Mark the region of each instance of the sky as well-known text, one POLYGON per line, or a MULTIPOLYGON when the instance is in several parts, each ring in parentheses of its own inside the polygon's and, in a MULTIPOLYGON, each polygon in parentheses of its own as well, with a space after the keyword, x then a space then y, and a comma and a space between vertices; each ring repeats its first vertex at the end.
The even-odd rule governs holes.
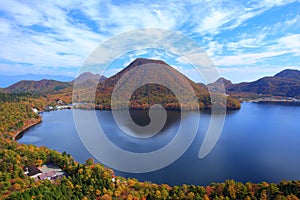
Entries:
MULTIPOLYGON (((143 28, 155 28, 179 32, 192 39, 204 50, 221 75, 233 82, 252 81, 264 76, 273 75, 286 68, 296 69, 300 70, 300 1, 288 0, 277 0, 233 1, 219 0, 155 1, 142 1, 120 0, 116 1, 80 0, 76 1, 68 0, 64 1, 58 0, 45 1, 35 0, 0 0, 0 75, 17 75, 30 73, 73 76, 77 75, 81 67, 95 49, 104 42, 113 37, 128 31, 132 31, 143 28)), ((128 53, 117 58, 113 65, 103 74, 109 76, 119 71, 134 59, 138 57, 145 57, 165 60, 193 80, 199 82, 198 77, 183 60, 175 56, 169 57, 172 52, 153 49, 149 49, 128 53)))

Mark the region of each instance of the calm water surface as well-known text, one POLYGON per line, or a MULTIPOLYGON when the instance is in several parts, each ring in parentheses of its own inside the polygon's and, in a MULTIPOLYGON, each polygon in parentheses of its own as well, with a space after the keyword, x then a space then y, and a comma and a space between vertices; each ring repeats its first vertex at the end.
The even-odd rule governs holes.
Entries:
MULTIPOLYGON (((271 182, 277 182, 283 179, 300 179, 300 107, 293 106, 247 103, 243 103, 241 110, 228 113, 226 117, 224 128, 217 144, 208 156, 203 159, 198 159, 198 152, 210 119, 210 115, 206 113, 201 113, 199 128, 197 135, 194 141, 187 151, 176 161, 170 165, 160 170, 154 172, 139 174, 126 173, 115 171, 117 175, 136 178, 142 181, 150 181, 158 183, 167 183, 172 185, 176 185, 184 183, 191 184, 200 184, 204 185, 213 182, 219 182, 229 179, 245 182, 249 181, 256 182, 266 181, 271 182)), ((71 154, 78 162, 84 162, 90 157, 92 157, 81 142, 76 130, 71 110, 63 110, 59 111, 47 112, 42 114, 43 118, 43 123, 39 124, 25 132, 24 136, 18 140, 20 143, 33 144, 39 146, 45 146, 57 150, 61 152, 65 151, 71 154)), ((120 147, 129 151, 138 152, 146 152, 155 150, 160 148, 167 144, 175 135, 180 121, 180 113, 176 112, 168 112, 168 122, 163 131, 163 132, 149 139, 140 139, 128 136, 121 131, 116 125, 113 119, 110 111, 96 111, 98 119, 101 123, 103 129, 111 141, 120 147)), ((133 113, 140 125, 147 124, 149 120, 142 111, 133 113)), ((185 114, 183 121, 186 127, 194 120, 196 113, 190 112, 185 114)), ((80 111, 83 112, 92 112, 90 111, 80 111)))

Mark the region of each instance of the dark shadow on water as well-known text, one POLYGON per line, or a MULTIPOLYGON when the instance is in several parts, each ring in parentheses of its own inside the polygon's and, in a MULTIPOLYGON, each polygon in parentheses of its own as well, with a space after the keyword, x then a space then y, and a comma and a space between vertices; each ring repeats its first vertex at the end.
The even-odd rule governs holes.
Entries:
MULTIPOLYGON (((135 124, 140 126, 143 127, 148 125, 151 121, 149 114, 149 110, 130 110, 129 112, 131 117, 135 124)), ((175 125, 175 124, 179 124, 181 119, 181 112, 179 111, 167 111, 167 118, 165 123, 162 129, 159 133, 163 133, 165 131, 169 128, 175 125)), ((134 134, 144 134, 142 133, 137 133, 134 129, 130 124, 127 124, 127 127, 134 132, 136 133, 134 134)))

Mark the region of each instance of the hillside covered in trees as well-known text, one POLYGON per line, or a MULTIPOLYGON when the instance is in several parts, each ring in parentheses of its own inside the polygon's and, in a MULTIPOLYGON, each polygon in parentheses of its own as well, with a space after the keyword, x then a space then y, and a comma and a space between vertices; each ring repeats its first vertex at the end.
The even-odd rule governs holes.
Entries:
POLYGON ((238 96, 253 96, 264 95, 284 97, 289 97, 300 98, 300 71, 298 70, 287 69, 278 73, 273 76, 269 76, 263 77, 255 81, 251 82, 245 82, 233 84, 231 81, 224 79, 226 78, 221 78, 214 83, 207 85, 213 90, 218 89, 219 84, 223 81, 227 94, 238 96))

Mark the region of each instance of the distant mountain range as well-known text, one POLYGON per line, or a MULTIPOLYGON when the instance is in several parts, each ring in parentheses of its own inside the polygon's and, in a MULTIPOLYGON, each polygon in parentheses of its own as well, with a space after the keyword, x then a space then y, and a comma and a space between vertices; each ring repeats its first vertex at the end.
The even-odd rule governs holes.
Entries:
MULTIPOLYGON (((87 72, 83 73, 75 79, 70 81, 61 81, 44 79, 36 81, 34 80, 23 80, 2 89, 0 91, 5 92, 29 92, 43 95, 54 94, 71 94, 73 89, 74 81, 81 86, 79 94, 84 95, 84 90, 92 86, 97 86, 96 98, 96 102, 105 109, 110 109, 110 97, 117 82, 129 71, 145 64, 160 65, 164 66, 163 70, 159 71, 160 77, 164 77, 165 82, 175 80, 174 85, 177 88, 184 88, 186 84, 185 79, 191 85, 198 98, 200 107, 205 108, 209 108, 211 104, 208 88, 212 91, 220 91, 221 84, 223 83, 227 93, 231 96, 239 97, 255 95, 264 95, 290 97, 300 98, 300 71, 287 69, 280 72, 274 76, 268 76, 252 82, 245 82, 234 84, 229 80, 222 78, 213 83, 206 85, 199 83, 195 83, 163 61, 140 58, 138 58, 121 71, 110 78, 100 77, 100 75, 87 72)), ((178 102, 173 93, 169 89, 157 84, 147 84, 137 89, 132 95, 131 100, 131 106, 138 109, 142 109, 156 103, 163 103, 167 107, 178 108, 178 102)), ((232 98, 228 98, 228 107, 234 108, 239 107, 236 101, 232 98)), ((137 72, 131 76, 142 78, 146 72, 135 70, 137 72)), ((153 77, 159 79, 157 75, 157 70, 147 71, 153 77)), ((126 82, 128 86, 133 85, 132 79, 128 78, 126 82)))
POLYGON ((30 74, 18 75, 0 75, 0 88, 4 88, 9 86, 20 81, 25 80, 30 80, 37 81, 45 79, 50 80, 54 80, 64 82, 69 82, 73 80, 74 78, 75 77, 61 75, 57 75, 41 74, 34 74, 28 73, 30 74))
POLYGON ((218 79, 215 83, 209 84, 207 85, 212 91, 217 90, 219 85, 218 83, 223 82, 226 89, 226 94, 238 95, 242 95, 240 96, 247 95, 269 95, 274 96, 291 97, 300 98, 300 71, 298 70, 287 69, 280 72, 273 76, 264 77, 255 81, 251 82, 245 82, 234 84, 230 81, 223 78, 218 79))
MULTIPOLYGON (((69 96, 72 93, 74 82, 80 87, 75 96, 82 97, 86 97, 86 91, 92 86, 96 86, 96 104, 100 105, 100 109, 110 109, 111 95, 113 91, 115 84, 119 81, 121 77, 126 76, 127 72, 133 69, 143 69, 143 64, 150 64, 154 68, 158 66, 163 66, 163 69, 159 71, 159 76, 157 75, 158 71, 151 69, 147 71, 135 70, 135 73, 125 81, 130 88, 134 83, 131 77, 138 77, 141 81, 145 74, 150 75, 155 79, 173 83, 174 88, 180 88, 183 93, 186 92, 187 85, 190 85, 194 91, 198 100, 196 102, 200 108, 210 108, 211 104, 210 100, 210 96, 205 85, 197 84, 161 60, 155 60, 139 58, 135 60, 120 72, 109 78, 102 77, 88 72, 82 74, 71 82, 64 82, 53 80, 49 80, 45 79, 37 81, 31 81, 27 80, 16 83, 6 88, 2 89, 3 92, 8 92, 12 93, 19 92, 28 92, 43 95, 56 94, 69 96)), ((195 109, 195 105, 192 104, 189 94, 185 96, 184 105, 180 104, 180 107, 177 99, 172 91, 165 87, 157 84, 150 83, 139 88, 132 94, 129 107, 136 109, 146 109, 155 104, 160 104, 169 109, 187 109, 185 110, 195 109)), ((228 97, 227 106, 230 109, 235 109, 240 108, 240 104, 238 101, 228 97)), ((126 90, 123 91, 125 95, 126 90)))
POLYGON ((83 86, 87 88, 88 87, 92 84, 98 83, 99 79, 101 81, 106 79, 106 77, 101 76, 97 74, 93 74, 89 72, 85 72, 76 78, 71 80, 72 81, 65 82, 54 80, 44 79, 36 81, 34 80, 23 80, 2 89, 3 93, 4 92, 16 93, 27 92, 44 95, 51 94, 62 93, 67 92, 71 92, 73 87, 73 84, 75 80, 82 84, 83 86))

